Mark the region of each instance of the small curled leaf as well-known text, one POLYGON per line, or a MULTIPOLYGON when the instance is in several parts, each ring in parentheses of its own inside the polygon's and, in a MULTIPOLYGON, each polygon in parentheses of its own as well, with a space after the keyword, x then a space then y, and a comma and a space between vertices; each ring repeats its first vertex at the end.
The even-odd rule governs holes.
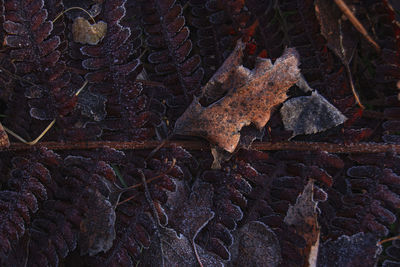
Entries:
POLYGON ((72 30, 74 42, 78 42, 84 44, 88 44, 95 45, 99 43, 104 37, 107 31, 107 23, 100 21, 99 22, 95 24, 91 24, 85 19, 81 17, 77 17, 74 21, 72 26, 72 30))

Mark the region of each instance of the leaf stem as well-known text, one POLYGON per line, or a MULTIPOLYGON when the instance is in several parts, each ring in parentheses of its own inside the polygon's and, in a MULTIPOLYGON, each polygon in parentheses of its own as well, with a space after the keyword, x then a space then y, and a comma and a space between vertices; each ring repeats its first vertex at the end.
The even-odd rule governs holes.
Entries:
POLYGON ((80 7, 71 7, 67 9, 62 12, 58 15, 56 17, 52 22, 53 23, 55 23, 62 15, 71 10, 73 10, 77 9, 83 11, 90 17, 94 24, 97 22, 95 20, 92 16, 88 11, 80 7))
MULTIPOLYGON (((147 183, 149 183, 153 181, 162 177, 170 172, 174 167, 176 163, 176 159, 174 157, 171 166, 166 171, 159 174, 158 175, 151 178, 147 180, 146 179, 147 183)), ((139 187, 143 185, 143 183, 139 183, 129 187, 123 188, 121 188, 120 192, 125 192, 132 189, 139 187)))

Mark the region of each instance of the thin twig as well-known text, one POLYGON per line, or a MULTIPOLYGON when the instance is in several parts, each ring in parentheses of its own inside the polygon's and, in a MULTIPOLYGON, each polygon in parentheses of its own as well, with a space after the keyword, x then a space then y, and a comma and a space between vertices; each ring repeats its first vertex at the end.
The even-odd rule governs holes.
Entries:
MULTIPOLYGON (((176 160, 174 157, 171 166, 166 171, 159 174, 158 175, 151 178, 147 180, 147 183, 149 183, 164 176, 170 172, 175 166, 176 162, 176 160)), ((143 185, 144 184, 140 183, 129 187, 123 188, 121 188, 120 192, 126 192, 126 191, 134 189, 143 185)))
POLYGON ((137 194, 134 195, 128 198, 123 200, 123 201, 118 202, 117 205, 118 206, 124 203, 128 202, 134 198, 137 197, 137 194))
MULTIPOLYGON (((176 163, 176 159, 174 157, 171 166, 166 171, 155 176, 145 181, 148 183, 160 178, 169 173, 174 167, 176 163)), ((129 187, 123 188, 122 187, 119 191, 118 189, 118 193, 123 193, 129 190, 130 190, 134 189, 143 185, 143 183, 139 183, 129 187)), ((134 195, 122 201, 117 203, 117 206, 129 201, 137 196, 138 195, 134 195)))
POLYGON ((364 37, 368 42, 370 42, 377 52, 380 53, 381 49, 379 45, 370 37, 367 31, 360 22, 355 16, 347 5, 343 0, 335 0, 335 2, 344 14, 350 21, 353 25, 364 37))
MULTIPOLYGON (((303 151, 324 151, 332 153, 379 153, 391 151, 396 153, 400 153, 400 145, 383 143, 353 143, 347 144, 345 143, 339 144, 320 142, 302 142, 296 141, 294 142, 288 141, 282 142, 254 142, 249 148, 264 151, 284 150, 303 151)), ((71 150, 94 149, 108 147, 120 150, 138 150, 153 149, 160 145, 160 141, 132 142, 104 141, 93 141, 89 142, 64 143, 58 142, 42 142, 35 145, 38 146, 42 146, 54 150, 71 150)), ((210 143, 203 141, 190 141, 172 140, 165 143, 166 144, 162 147, 169 148, 180 146, 188 150, 210 150, 210 143)), ((20 143, 11 143, 10 147, 2 149, 5 151, 22 151, 31 149, 31 147, 20 143)))
POLYGON ((83 84, 77 91, 75 94, 75 96, 78 96, 88 83, 88 80, 85 80, 83 84))
POLYGON ((169 136, 165 139, 155 148, 149 153, 145 160, 146 161, 154 156, 154 154, 160 150, 170 139, 171 135, 169 136))
MULTIPOLYGON (((147 185, 146 178, 142 171, 140 169, 139 174, 141 178, 142 182, 142 183, 144 186, 144 190, 145 198, 148 203, 153 214, 154 218, 156 221, 156 227, 154 235, 155 239, 158 239, 159 243, 160 249, 162 252, 161 242, 162 242, 160 230, 161 225, 159 216, 152 199, 147 185)), ((165 266, 164 261, 164 257, 161 257, 161 266, 165 266)))
POLYGON ((203 266, 199 253, 198 253, 196 245, 194 239, 193 239, 191 243, 192 243, 192 245, 196 259, 199 264, 200 267, 204 267, 203 266))
MULTIPOLYGON (((158 213, 156 209, 150 194, 147 184, 146 178, 143 172, 139 170, 139 174, 141 178, 142 182, 142 183, 144 186, 144 191, 145 197, 152 211, 152 212, 157 224, 157 226, 161 226, 161 225, 158 213)), ((158 227, 157 228, 158 230, 158 227)), ((160 236, 159 237, 160 239, 160 236)), ((161 242, 161 239, 160 240, 161 242)))

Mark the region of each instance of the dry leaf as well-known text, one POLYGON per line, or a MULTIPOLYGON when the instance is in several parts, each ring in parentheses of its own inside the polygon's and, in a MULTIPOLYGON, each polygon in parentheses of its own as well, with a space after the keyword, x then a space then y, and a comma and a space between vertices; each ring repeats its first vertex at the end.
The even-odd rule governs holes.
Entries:
POLYGON ((307 258, 307 262, 304 266, 316 266, 319 244, 320 228, 318 224, 317 217, 317 204, 318 202, 313 199, 314 191, 314 183, 311 179, 303 190, 303 193, 299 195, 294 206, 290 206, 288 210, 284 220, 287 224, 295 227, 296 233, 302 236, 306 241, 306 246, 302 249, 302 253, 305 258, 307 258))
MULTIPOLYGON (((223 98, 206 107, 202 106, 196 97, 191 104, 181 117, 176 121, 174 132, 176 134, 198 136, 203 137, 216 144, 229 152, 234 151, 240 139, 240 130, 245 126, 254 123, 257 128, 261 129, 269 120, 272 109, 276 106, 285 101, 287 97, 286 93, 287 89, 297 82, 300 76, 299 63, 299 56, 295 49, 287 49, 284 53, 273 65, 269 59, 263 59, 259 58, 254 69, 250 70, 241 65, 234 68, 234 72, 229 81, 229 91, 223 98)), ((224 75, 232 70, 228 68, 225 70, 219 70, 220 75, 224 75)), ((234 53, 240 55, 235 49, 234 53)), ((241 47, 239 42, 237 49, 241 47)), ((218 79, 213 77, 213 81, 218 79)), ((224 64, 223 67, 229 67, 224 64)))
POLYGON ((0 148, 10 147, 9 146, 10 144, 7 133, 5 131, 1 123, 0 124, 0 148))
POLYGON ((77 17, 76 19, 75 17, 72 27, 72 31, 74 42, 78 42, 84 44, 88 44, 95 45, 99 43, 104 37, 106 33, 107 29, 107 25, 105 22, 101 21, 95 24, 91 24, 85 19, 81 17, 77 17))
POLYGON ((322 34, 326 39, 328 43, 328 47, 339 57, 344 64, 350 64, 353 55, 355 50, 358 43, 357 33, 352 26, 349 21, 343 21, 341 17, 342 17, 342 13, 334 2, 329 0, 317 0, 315 4, 316 14, 320 24, 322 34))
MULTIPOLYGON (((165 267, 194 266, 198 266, 199 264, 197 260, 190 241, 184 235, 180 234, 178 235, 174 229, 159 226, 159 234, 153 238, 150 247, 142 253, 143 264, 140 266, 150 266, 148 267, 156 266, 165 267)), ((203 266, 206 267, 213 267, 224 266, 222 261, 218 256, 206 251, 201 246, 195 245, 203 266)))
POLYGON ((204 228, 207 224, 214 216, 214 212, 211 210, 213 194, 213 189, 211 185, 207 183, 195 183, 192 189, 192 192, 188 200, 184 201, 181 206, 178 206, 178 210, 174 213, 175 219, 179 222, 176 226, 178 230, 182 232, 193 243, 200 230, 204 228))
POLYGON ((81 255, 88 254, 92 256, 100 252, 106 252, 111 248, 116 235, 115 230, 115 224, 116 216, 114 206, 97 190, 88 195, 93 206, 86 212, 85 216, 80 225, 80 249, 81 255))
POLYGON ((234 233, 234 243, 231 249, 232 257, 232 262, 227 266, 270 266, 268 267, 278 266, 281 259, 281 250, 278 238, 272 230, 262 222, 256 221, 252 221, 243 226, 234 233))
POLYGON ((195 243, 196 236, 208 223, 214 217, 214 213, 211 209, 213 202, 213 196, 214 192, 211 184, 197 181, 193 185, 191 189, 182 181, 176 181, 176 191, 169 193, 168 200, 164 207, 169 219, 167 224, 172 228, 157 225, 157 232, 151 242, 150 248, 144 251, 143 262, 147 262, 142 266, 199 266, 198 260, 200 260, 203 266, 223 266, 222 259, 218 256, 205 250, 200 246, 195 243))
POLYGON ((91 92, 88 90, 83 90, 80 94, 78 99, 77 108, 80 109, 82 115, 92 119, 95 121, 102 121, 106 116, 106 98, 100 94, 95 94, 91 92))
POLYGON ((204 183, 196 181, 193 186, 190 195, 185 185, 181 184, 177 184, 178 188, 176 192, 170 194, 170 196, 166 206, 168 217, 174 218, 169 221, 169 225, 185 236, 191 243, 193 248, 197 250, 197 246, 195 243, 196 236, 208 223, 215 215, 211 209, 213 202, 213 193, 214 193, 212 185, 208 183, 204 183))
POLYGON ((326 39, 329 48, 339 57, 346 69, 352 91, 356 101, 362 109, 364 108, 355 89, 350 68, 350 64, 358 43, 358 38, 354 38, 357 34, 350 22, 342 20, 342 13, 334 2, 329 0, 317 0, 315 3, 315 7, 316 15, 320 23, 321 33, 326 39))
POLYGON ((217 70, 207 83, 202 89, 202 97, 206 103, 211 103, 217 100, 223 96, 233 85, 234 77, 236 70, 242 62, 243 52, 245 48, 245 44, 239 40, 234 50, 224 62, 221 67, 217 70))
POLYGON ((285 128, 287 130, 293 131, 292 137, 302 134, 311 134, 324 131, 343 123, 347 118, 321 95, 314 91, 311 96, 303 96, 290 99, 284 103, 280 111, 285 128))
POLYGON ((341 266, 363 267, 366 266, 376 266, 378 259, 378 257, 382 251, 382 247, 377 244, 379 238, 371 233, 363 233, 361 232, 351 236, 344 235, 340 237, 335 241, 329 240, 321 244, 318 256, 318 267, 341 266))

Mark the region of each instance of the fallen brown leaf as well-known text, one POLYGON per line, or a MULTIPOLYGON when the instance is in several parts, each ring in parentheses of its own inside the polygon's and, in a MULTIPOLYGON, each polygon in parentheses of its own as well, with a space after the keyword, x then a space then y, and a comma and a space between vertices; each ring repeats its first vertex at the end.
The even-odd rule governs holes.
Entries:
POLYGON ((232 256, 232 262, 226 266, 279 266, 279 262, 281 261, 281 253, 278 239, 273 230, 271 229, 263 223, 258 221, 251 221, 234 232, 234 243, 231 248, 232 256))
POLYGON ((195 244, 195 240, 198 234, 208 223, 215 215, 211 209, 213 196, 213 189, 210 183, 196 183, 192 186, 192 193, 185 199, 183 195, 186 193, 183 186, 181 186, 181 190, 176 191, 176 193, 172 193, 169 199, 170 210, 168 216, 174 218, 174 220, 168 223, 184 235, 191 243, 198 261, 201 262, 201 260, 197 250, 197 245, 195 244))
MULTIPOLYGON (((216 144, 229 152, 233 152, 238 144, 240 137, 240 131, 243 127, 254 123, 257 128, 263 128, 269 119, 272 109, 276 106, 285 101, 287 97, 286 93, 287 89, 297 82, 300 76, 299 63, 299 57, 295 49, 286 49, 284 53, 273 65, 269 59, 263 59, 259 58, 254 69, 250 70, 241 65, 234 66, 233 75, 228 75, 231 80, 221 79, 229 83, 229 90, 225 97, 204 108, 196 97, 191 104, 180 118, 176 121, 174 132, 176 134, 198 136, 203 137, 216 144)), ((231 66, 227 66, 223 63, 222 69, 218 71, 219 75, 223 76, 232 71, 231 66)), ((239 56, 242 54, 237 51, 243 48, 243 44, 239 41, 233 53, 239 56)), ((211 81, 217 81, 219 77, 213 77, 211 81)), ((227 59, 237 62, 231 58, 227 59)))
MULTIPOLYGON (((149 248, 143 251, 141 263, 143 262, 142 266, 158 266, 162 267, 171 266, 198 266, 199 264, 193 251, 192 245, 189 239, 182 234, 178 234, 174 229, 161 226, 159 226, 159 234, 153 238, 149 248)), ((224 266, 222 260, 216 255, 203 249, 203 248, 197 245, 196 246, 198 253, 204 267, 213 267, 224 266)))
POLYGON ((0 124, 0 148, 10 147, 9 146, 10 144, 7 133, 6 132, 1 123, 0 124))
POLYGON ((318 267, 341 266, 350 266, 354 267, 371 266, 376 266, 377 258, 382 251, 382 247, 376 243, 379 238, 373 234, 360 232, 351 236, 343 235, 334 241, 330 239, 320 245, 320 248, 318 256, 318 267))
MULTIPOLYGON (((302 266, 316 266, 319 245, 320 233, 320 227, 317 220, 317 215, 318 210, 317 206, 318 202, 313 197, 315 188, 314 187, 314 183, 311 179, 304 189, 303 193, 299 195, 294 206, 290 206, 287 212, 286 216, 284 220, 288 225, 295 227, 297 233, 303 237, 306 242, 306 246, 301 251, 302 255, 307 258, 307 262, 302 266)), ((325 193, 322 191, 323 195, 325 193)))
POLYGON ((80 249, 81 255, 89 254, 90 255, 95 255, 100 252, 104 251, 105 252, 111 248, 116 235, 114 226, 116 218, 115 210, 111 202, 107 199, 97 190, 89 193, 91 194, 87 197, 90 198, 89 203, 94 203, 87 211, 84 218, 80 224, 80 240, 81 244, 80 249))
MULTIPOLYGON (((320 23, 321 33, 326 39, 329 48, 339 57, 346 69, 352 91, 356 101, 360 107, 364 109, 354 85, 351 71, 349 66, 355 52, 358 41, 356 33, 349 21, 343 21, 341 10, 332 3, 332 1, 324 0, 317 0, 315 3, 315 7, 316 15, 320 23)), ((338 4, 338 0, 334 2, 338 4)), ((355 18, 354 15, 351 16, 355 18)))
POLYGON ((84 44, 88 44, 95 45, 99 43, 104 37, 106 33, 107 29, 107 25, 105 22, 101 21, 95 24, 91 24, 85 19, 81 17, 77 17, 74 21, 72 27, 72 31, 74 42, 78 42, 84 44))

